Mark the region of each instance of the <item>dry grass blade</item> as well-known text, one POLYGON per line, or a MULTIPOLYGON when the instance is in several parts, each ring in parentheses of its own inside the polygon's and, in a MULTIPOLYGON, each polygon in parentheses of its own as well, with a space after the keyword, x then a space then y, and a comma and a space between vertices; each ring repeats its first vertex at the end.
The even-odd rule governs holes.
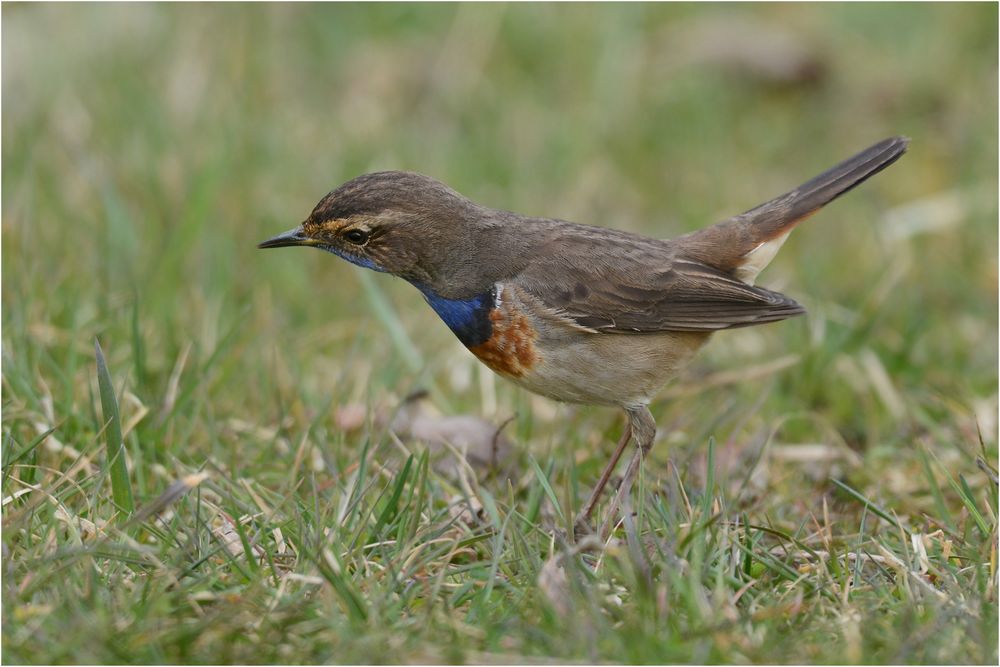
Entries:
POLYGON ((209 476, 205 471, 188 475, 171 483, 167 489, 153 501, 140 508, 131 519, 130 524, 139 523, 162 512, 168 507, 204 481, 209 476))

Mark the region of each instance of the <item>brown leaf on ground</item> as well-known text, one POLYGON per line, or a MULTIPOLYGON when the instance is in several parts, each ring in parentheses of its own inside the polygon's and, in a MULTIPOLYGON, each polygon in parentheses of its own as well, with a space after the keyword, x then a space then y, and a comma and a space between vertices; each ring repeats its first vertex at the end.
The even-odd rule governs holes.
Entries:
POLYGON ((357 403, 348 403, 334 409, 334 422, 337 427, 344 431, 353 431, 359 429, 364 426, 367 415, 367 409, 363 404, 357 403))
POLYGON ((498 425, 474 415, 443 416, 435 414, 424 398, 425 394, 418 394, 407 399, 391 422, 391 429, 402 438, 426 443, 435 459, 435 467, 442 472, 454 472, 459 464, 455 454, 461 454, 476 471, 498 470, 505 464, 512 450, 511 441, 501 432, 509 421, 498 425))
POLYGON ((538 585, 539 589, 558 615, 562 617, 566 616, 570 611, 572 604, 567 576, 563 567, 561 554, 553 554, 544 564, 538 575, 538 585))

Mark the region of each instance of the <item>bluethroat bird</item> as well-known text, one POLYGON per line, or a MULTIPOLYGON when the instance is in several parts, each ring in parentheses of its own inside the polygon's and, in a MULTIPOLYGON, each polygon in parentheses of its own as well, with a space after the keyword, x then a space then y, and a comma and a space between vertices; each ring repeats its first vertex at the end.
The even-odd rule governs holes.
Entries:
POLYGON ((753 284, 798 223, 902 157, 910 140, 898 136, 881 141, 787 193, 715 225, 667 241, 616 230, 524 215, 479 205, 434 179, 415 173, 390 171, 366 174, 350 180, 323 197, 302 225, 259 244, 259 248, 312 245, 357 265, 401 277, 413 285, 456 336, 477 358, 498 374, 538 394, 561 401, 622 407, 627 415, 626 428, 609 463, 579 515, 578 525, 585 525, 628 442, 633 439, 637 448, 607 515, 610 520, 630 490, 643 458, 653 444, 656 426, 648 405, 659 389, 683 367, 715 331, 779 321, 804 313, 803 307, 787 296, 753 284))

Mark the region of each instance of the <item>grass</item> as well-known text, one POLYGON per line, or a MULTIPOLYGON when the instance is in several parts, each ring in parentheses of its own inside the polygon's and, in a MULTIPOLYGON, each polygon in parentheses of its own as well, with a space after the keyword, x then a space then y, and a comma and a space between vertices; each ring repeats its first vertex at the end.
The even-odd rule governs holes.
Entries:
POLYGON ((995 5, 394 5, 3 5, 3 651, 5 663, 456 662, 589 661, 626 662, 993 663, 997 662, 997 11, 995 5), (607 545, 561 537, 613 447, 622 419, 615 411, 556 405, 507 386, 475 363, 409 286, 306 250, 256 253, 254 243, 299 222, 324 191, 362 171, 398 167, 430 173, 487 205, 670 236, 756 205, 882 137, 898 133, 914 139, 903 160, 799 229, 759 281, 806 304, 806 319, 721 334, 652 407, 661 429, 630 518, 607 545), (442 413, 510 422, 511 474, 438 466, 443 455, 388 429, 388 416, 417 388, 442 413), (775 44, 804 65, 789 77, 759 65, 775 44), (703 46, 723 42, 729 22, 742 21, 739 58, 703 46), (764 29, 796 39, 800 53, 764 29))

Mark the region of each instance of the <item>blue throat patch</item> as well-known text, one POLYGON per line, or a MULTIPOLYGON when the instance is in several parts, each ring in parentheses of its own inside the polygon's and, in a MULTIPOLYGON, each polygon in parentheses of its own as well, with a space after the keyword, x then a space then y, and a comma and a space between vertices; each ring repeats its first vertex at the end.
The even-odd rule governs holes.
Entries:
POLYGON ((471 347, 487 342, 492 333, 492 326, 489 315, 495 304, 495 295, 493 290, 468 299, 460 300, 447 299, 438 295, 425 285, 415 284, 428 303, 464 345, 471 347))

